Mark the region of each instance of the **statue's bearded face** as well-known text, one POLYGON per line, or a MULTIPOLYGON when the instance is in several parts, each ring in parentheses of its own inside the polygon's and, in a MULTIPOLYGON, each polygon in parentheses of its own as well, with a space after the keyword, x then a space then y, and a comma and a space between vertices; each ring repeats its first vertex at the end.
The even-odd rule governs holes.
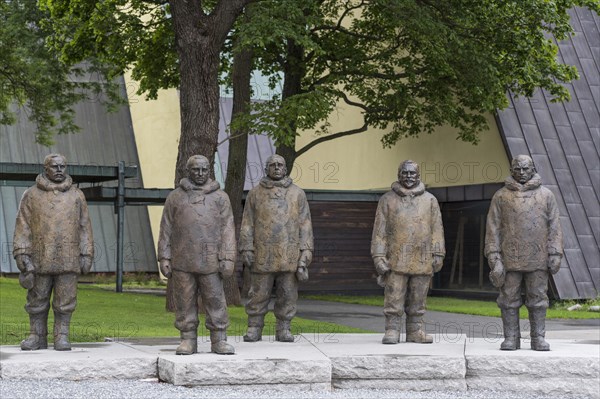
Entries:
POLYGON ((420 177, 419 172, 416 165, 411 163, 408 163, 403 165, 399 173, 399 181, 403 187, 410 189, 414 187, 419 183, 420 177))

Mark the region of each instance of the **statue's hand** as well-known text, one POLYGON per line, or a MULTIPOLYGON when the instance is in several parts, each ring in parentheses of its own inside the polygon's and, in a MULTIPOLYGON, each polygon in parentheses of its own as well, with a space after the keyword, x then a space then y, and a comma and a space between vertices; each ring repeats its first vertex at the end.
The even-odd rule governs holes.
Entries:
POLYGON ((498 259, 493 266, 491 264, 491 270, 489 276, 490 280, 495 288, 499 288, 503 286, 505 281, 505 269, 502 261, 498 259))
POLYGON ((432 262, 433 272, 435 273, 439 272, 443 266, 444 256, 434 254, 433 257, 433 264, 432 262))
POLYGON ((296 275, 297 279, 299 282, 303 282, 308 280, 309 279, 308 268, 305 266, 300 266, 297 268, 296 275))
POLYGON ((232 276, 234 273, 234 267, 235 265, 233 261, 227 260, 222 260, 220 261, 219 262, 219 272, 223 278, 227 278, 232 276))
POLYGON ((383 256, 379 256, 374 258, 374 262, 377 274, 379 275, 383 275, 389 272, 390 270, 387 260, 383 256))
POLYGON ((169 259, 163 259, 159 261, 159 265, 161 273, 167 278, 171 278, 172 272, 171 263, 169 259))
POLYGON ((250 250, 245 250, 241 252, 241 257, 243 265, 250 268, 253 266, 254 262, 254 252, 250 250))
POLYGON ((548 266, 550 273, 554 275, 555 274, 560 270, 561 260, 562 260, 562 256, 558 255, 550 255, 548 259, 548 266))
POLYGON ((33 273, 35 272, 35 268, 31 259, 31 256, 26 254, 16 255, 15 259, 18 269, 23 273, 33 273))
POLYGON ((312 251, 307 249, 301 251, 300 257, 298 261, 298 267, 305 267, 309 266, 312 261, 312 251))
POLYGON ((92 257, 88 255, 80 255, 80 269, 82 274, 88 274, 90 271, 92 267, 92 257))

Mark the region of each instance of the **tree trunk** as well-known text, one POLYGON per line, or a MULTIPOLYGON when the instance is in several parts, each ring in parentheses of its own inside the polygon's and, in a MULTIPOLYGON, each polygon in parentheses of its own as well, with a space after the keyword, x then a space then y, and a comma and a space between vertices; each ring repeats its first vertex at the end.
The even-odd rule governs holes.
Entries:
MULTIPOLYGON (((302 87, 302 79, 304 72, 302 60, 303 58, 303 48, 293 40, 289 39, 287 44, 286 61, 283 67, 284 73, 284 83, 282 93, 282 100, 284 101, 288 98, 301 93, 302 87)), ((292 171, 296 156, 295 141, 295 134, 294 140, 291 146, 282 145, 278 145, 275 152, 280 155, 285 159, 288 173, 292 171)), ((296 132, 296 124, 294 120, 289 126, 290 132, 296 132)))
POLYGON ((219 129, 219 96, 218 73, 220 45, 215 45, 210 34, 197 26, 201 23, 197 16, 190 13, 183 12, 175 4, 181 5, 186 3, 174 1, 172 5, 179 61, 180 75, 180 108, 181 130, 176 168, 176 187, 181 178, 185 176, 187 159, 193 155, 204 155, 209 159, 211 167, 211 174, 214 178, 213 166, 219 129))
MULTIPOLYGON (((239 235, 243 211, 242 201, 246 172, 248 134, 246 130, 231 131, 231 137, 229 144, 227 175, 225 183, 225 190, 230 197, 236 230, 236 239, 239 235)), ((234 54, 232 69, 233 93, 233 101, 232 120, 238 115, 248 112, 251 99, 251 91, 250 82, 252 70, 252 61, 253 53, 251 49, 243 49, 234 54)), ((239 258, 236 264, 236 272, 233 277, 225 281, 226 296, 230 294, 226 291, 232 291, 231 296, 237 293, 237 305, 241 304, 241 300, 238 281, 239 276, 243 277, 249 273, 244 273, 242 264, 239 258)), ((247 296, 247 284, 243 284, 244 289, 242 291, 243 297, 247 296)))
MULTIPOLYGON (((181 178, 185 176, 187 158, 193 155, 204 155, 209 159, 211 167, 211 175, 214 176, 214 156, 218 139, 219 115, 219 97, 218 72, 220 51, 235 20, 249 0, 220 0, 210 14, 204 14, 202 1, 175 1, 170 2, 170 11, 172 16, 179 62, 180 84, 179 88, 181 129, 174 184, 176 188, 181 178)), ((167 291, 167 309, 174 309, 173 297, 174 293, 169 280, 167 291)))
MULTIPOLYGON (((296 152, 295 145, 287 146, 282 144, 276 147, 276 153, 284 158, 286 162, 286 166, 288 171, 288 174, 291 173, 296 157, 296 152)), ((294 141, 295 144, 295 138, 294 141)), ((294 129, 295 131, 295 126, 294 129)))

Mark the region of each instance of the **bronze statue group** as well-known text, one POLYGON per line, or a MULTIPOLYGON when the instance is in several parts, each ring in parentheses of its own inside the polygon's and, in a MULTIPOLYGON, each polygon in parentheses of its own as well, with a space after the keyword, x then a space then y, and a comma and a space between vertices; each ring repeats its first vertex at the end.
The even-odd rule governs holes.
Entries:
MULTIPOLYGON (((222 278, 232 276, 237 254, 251 273, 249 299, 246 305, 248 327, 243 339, 247 342, 261 341, 265 318, 274 285, 275 292, 276 341, 292 343, 291 322, 296 313, 298 283, 307 280, 314 247, 310 212, 305 193, 288 178, 285 161, 280 155, 272 155, 266 161, 264 178, 247 194, 238 245, 229 197, 210 176, 210 165, 206 156, 194 155, 187 161, 187 175, 167 197, 160 226, 158 256, 161 273, 171 280, 175 293, 175 327, 180 331, 181 341, 175 354, 186 355, 197 354, 198 294, 206 309, 206 328, 210 331, 211 351, 218 354, 232 354, 236 351, 227 341, 228 316, 222 278)), ((78 275, 90 272, 93 258, 93 237, 85 198, 66 172, 66 158, 59 154, 49 154, 44 161, 44 171, 22 196, 16 223, 13 254, 20 272, 20 283, 27 291, 26 309, 30 319, 30 335, 21 342, 21 350, 47 349, 47 324, 51 293, 54 316, 54 350, 70 350, 69 331, 71 315, 75 311, 78 275)), ((530 157, 519 154, 511 161, 511 174, 492 199, 487 219, 485 253, 491 269, 490 280, 500 291, 497 301, 501 311, 505 339, 500 346, 503 351, 520 349, 519 309, 522 305, 521 287, 524 280, 525 300, 531 325, 531 349, 548 352, 549 344, 544 340, 549 273, 558 273, 563 253, 559 213, 554 195, 543 186, 530 157)), ((406 342, 433 343, 423 326, 427 294, 432 276, 442 268, 445 250, 441 212, 436 198, 424 189, 417 162, 406 160, 399 166, 398 179, 379 201, 372 234, 371 253, 379 282, 384 288, 385 333, 381 343, 394 345, 400 341, 401 318, 406 313, 406 342)))

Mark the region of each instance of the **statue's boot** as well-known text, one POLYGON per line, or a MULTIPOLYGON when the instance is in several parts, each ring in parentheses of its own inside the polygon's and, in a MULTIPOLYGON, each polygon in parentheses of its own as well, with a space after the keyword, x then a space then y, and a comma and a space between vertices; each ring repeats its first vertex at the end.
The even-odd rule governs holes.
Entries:
POLYGON ((211 351, 216 354, 227 355, 234 354, 235 350, 233 346, 227 343, 227 334, 225 330, 218 330, 216 331, 211 331, 210 335, 211 343, 211 351))
POLYGON ((59 351, 71 351, 71 345, 69 341, 69 334, 71 315, 70 313, 62 313, 54 312, 54 329, 53 333, 54 337, 54 350, 59 351))
POLYGON ((277 319, 276 326, 276 341, 285 342, 294 342, 294 337, 291 332, 291 321, 286 321, 277 319))
POLYGON ((545 340, 545 330, 546 308, 528 308, 529 316, 531 328, 530 327, 531 345, 531 349, 537 351, 550 351, 550 346, 545 340))
POLYGON ((385 333, 381 343, 386 344, 398 344, 400 337, 400 317, 396 316, 387 316, 386 314, 385 333))
POLYGON ((248 317, 248 327, 246 335, 245 334, 243 338, 244 342, 256 342, 262 340, 262 334, 264 323, 263 317, 248 317))
POLYGON ((181 341, 180 345, 176 348, 176 355, 189 355, 197 353, 197 330, 191 331, 183 331, 180 333, 181 341))
POLYGON ((505 339, 501 344, 500 350, 515 350, 520 349, 520 338, 519 315, 519 309, 511 308, 501 308, 501 316, 503 324, 504 335, 505 339))
POLYGON ((425 333, 423 326, 423 322, 422 317, 408 316, 406 324, 406 342, 423 343, 433 343, 433 337, 425 333))
POLYGON ((47 323, 48 313, 39 313, 37 314, 29 314, 30 322, 30 334, 28 338, 22 341, 20 345, 22 350, 30 351, 32 350, 47 349, 47 323))

